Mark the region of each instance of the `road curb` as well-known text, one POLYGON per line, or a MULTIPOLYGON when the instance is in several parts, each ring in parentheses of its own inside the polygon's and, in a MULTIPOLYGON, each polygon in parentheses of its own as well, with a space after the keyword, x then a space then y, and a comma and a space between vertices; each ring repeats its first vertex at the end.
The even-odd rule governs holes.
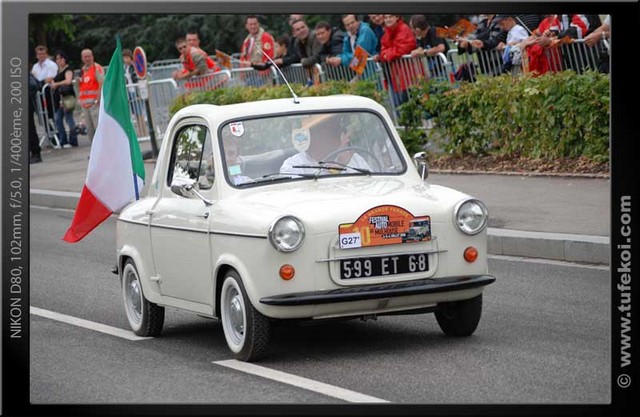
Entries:
POLYGON ((458 170, 429 168, 429 173, 437 174, 458 175, 485 175, 508 176, 533 177, 567 178, 603 179, 610 179, 610 174, 586 173, 572 173, 554 172, 508 171, 494 171, 472 170, 458 170))
POLYGON ((488 228, 488 250, 489 254, 550 259, 573 262, 610 265, 610 237, 601 236, 566 234, 503 229, 488 228))
MULTIPOLYGON (((610 238, 605 236, 597 236, 539 232, 506 229, 488 228, 488 253, 494 255, 501 255, 548 259, 572 262, 609 265, 610 249, 610 238)), ((30 204, 34 206, 68 209, 75 209, 81 194, 77 192, 70 192, 35 189, 30 189, 30 204)))

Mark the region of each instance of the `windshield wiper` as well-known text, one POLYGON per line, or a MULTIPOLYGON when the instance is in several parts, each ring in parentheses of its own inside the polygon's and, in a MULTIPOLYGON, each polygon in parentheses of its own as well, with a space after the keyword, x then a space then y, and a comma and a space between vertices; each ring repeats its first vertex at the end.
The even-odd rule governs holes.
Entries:
POLYGON ((305 178, 315 178, 318 176, 311 174, 284 173, 276 172, 275 173, 267 174, 257 178, 252 179, 251 181, 240 184, 241 185, 253 184, 258 183, 291 179, 302 177, 305 178))
POLYGON ((369 169, 350 166, 336 161, 332 161, 328 162, 319 161, 320 166, 321 165, 327 169, 336 169, 345 170, 349 169, 362 173, 369 175, 372 173, 369 169), (329 167, 329 165, 327 164, 337 165, 337 167, 333 166, 329 167))
POLYGON ((301 169, 317 169, 332 170, 336 170, 343 171, 347 169, 342 167, 338 166, 327 165, 327 164, 323 162, 319 162, 318 165, 296 165, 292 166, 292 168, 301 169))

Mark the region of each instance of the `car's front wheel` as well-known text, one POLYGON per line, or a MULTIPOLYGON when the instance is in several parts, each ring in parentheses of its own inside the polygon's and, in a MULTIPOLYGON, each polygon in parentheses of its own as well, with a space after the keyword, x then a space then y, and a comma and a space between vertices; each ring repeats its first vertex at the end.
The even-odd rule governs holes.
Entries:
POLYGON ((263 356, 267 349, 271 331, 271 325, 269 319, 256 310, 252 305, 247 295, 241 280, 236 271, 230 270, 226 275, 223 282, 220 299, 222 326, 227 343, 235 358, 244 361, 254 361, 263 356))
POLYGON ((473 334, 477 327, 480 320, 482 309, 482 294, 473 298, 465 300, 439 304, 435 314, 438 323, 443 332, 448 335, 461 337, 473 334))
POLYGON ((164 322, 164 308, 148 301, 144 295, 137 270, 133 261, 129 259, 125 262, 122 275, 122 288, 126 315, 131 328, 136 335, 144 337, 155 336, 160 335, 164 322))

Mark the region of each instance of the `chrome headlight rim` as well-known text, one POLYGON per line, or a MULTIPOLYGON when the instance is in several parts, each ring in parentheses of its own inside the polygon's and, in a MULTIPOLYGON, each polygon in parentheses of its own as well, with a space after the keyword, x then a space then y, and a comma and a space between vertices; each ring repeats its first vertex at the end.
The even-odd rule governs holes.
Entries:
POLYGON ((488 210, 483 202, 475 198, 467 198, 458 202, 454 208, 453 215, 453 222, 458 230, 463 234, 473 236, 478 234, 485 230, 487 226, 488 222, 488 210), (480 226, 474 230, 466 230, 460 225, 459 220, 459 215, 460 211, 465 204, 476 204, 480 208, 483 217, 482 222, 480 226))
POLYGON ((305 229, 303 224, 301 220, 294 216, 290 215, 286 215, 279 217, 272 222, 269 228, 268 235, 269 240, 272 245, 277 251, 285 253, 293 252, 300 248, 304 242, 305 236, 305 229), (283 245, 278 241, 276 236, 277 228, 282 221, 286 221, 289 220, 293 221, 296 225, 298 229, 299 238, 295 244, 289 247, 283 245))

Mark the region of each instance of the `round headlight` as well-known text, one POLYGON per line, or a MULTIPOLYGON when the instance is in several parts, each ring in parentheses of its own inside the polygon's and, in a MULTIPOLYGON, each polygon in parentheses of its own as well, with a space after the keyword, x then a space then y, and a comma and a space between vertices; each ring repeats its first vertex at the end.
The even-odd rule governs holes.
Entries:
POLYGON ((276 250, 283 252, 291 252, 297 250, 303 243, 305 233, 303 224, 300 220, 292 216, 285 216, 276 220, 271 226, 268 234, 270 242, 276 250))
POLYGON ((486 207, 480 200, 470 199, 458 203, 454 211, 454 221, 459 230, 468 235, 474 235, 482 231, 486 226, 488 218, 488 213, 486 207))

